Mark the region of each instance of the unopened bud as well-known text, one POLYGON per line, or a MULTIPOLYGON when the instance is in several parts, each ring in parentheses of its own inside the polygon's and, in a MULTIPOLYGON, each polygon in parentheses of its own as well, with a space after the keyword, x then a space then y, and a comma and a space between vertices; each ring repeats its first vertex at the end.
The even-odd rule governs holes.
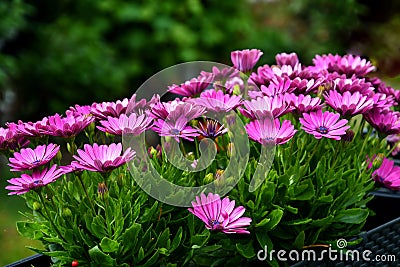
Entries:
POLYGON ((101 183, 99 183, 98 186, 98 194, 100 197, 104 197, 104 196, 108 191, 108 189, 105 183, 103 182, 101 183))
POLYGON ((352 142, 353 138, 354 139, 355 132, 354 134, 354 131, 350 129, 346 131, 345 135, 342 136, 341 139, 346 142, 350 142, 348 143, 352 142))
POLYGON ((70 218, 72 217, 72 213, 70 209, 66 207, 67 208, 64 208, 62 212, 62 216, 65 218, 70 218))
POLYGON ((373 162, 373 166, 374 168, 378 168, 380 167, 382 163, 384 158, 385 158, 384 154, 380 153, 378 153, 374 159, 373 162))
POLYGON ((42 206, 39 202, 35 201, 33 204, 33 210, 35 211, 39 211, 42 207, 42 206))
POLYGON ((232 143, 228 143, 227 148, 227 154, 228 158, 232 158, 231 157, 234 151, 234 144, 232 143))
POLYGON ((124 175, 125 174, 121 173, 116 177, 116 181, 119 187, 123 187, 125 183, 124 175))
POLYGON ((212 173, 208 173, 204 178, 203 180, 204 184, 208 184, 214 181, 214 174, 212 173))

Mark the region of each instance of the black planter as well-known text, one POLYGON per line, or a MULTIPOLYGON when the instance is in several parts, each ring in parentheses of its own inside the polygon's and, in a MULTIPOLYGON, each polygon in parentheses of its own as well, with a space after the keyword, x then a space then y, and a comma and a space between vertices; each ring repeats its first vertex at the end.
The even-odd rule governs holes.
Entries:
MULTIPOLYGON (((361 256, 358 260, 356 260, 349 258, 351 260, 338 260, 332 260, 328 258, 327 260, 319 261, 302 261, 290 266, 293 267, 314 267, 321 266, 344 267, 350 267, 355 266, 359 267, 382 266, 396 267, 400 266, 400 217, 376 228, 361 234, 362 242, 355 246, 346 246, 345 248, 352 251, 357 250, 362 255, 362 252, 371 251, 371 254, 368 253, 368 257, 372 261, 367 261, 361 256), (376 260, 377 254, 380 259, 385 259, 385 261, 376 260)), ((344 255, 342 259, 347 259, 344 255)), ((324 255, 327 256, 326 252, 324 255)))
POLYGON ((33 267, 31 266, 38 267, 47 267, 51 266, 51 258, 47 256, 39 254, 37 254, 32 256, 31 256, 16 262, 7 265, 4 267, 33 267))
POLYGON ((400 191, 393 191, 386 188, 381 188, 371 193, 375 197, 366 205, 376 214, 373 216, 369 216, 365 225, 364 229, 369 230, 373 229, 393 220, 400 217, 400 191))

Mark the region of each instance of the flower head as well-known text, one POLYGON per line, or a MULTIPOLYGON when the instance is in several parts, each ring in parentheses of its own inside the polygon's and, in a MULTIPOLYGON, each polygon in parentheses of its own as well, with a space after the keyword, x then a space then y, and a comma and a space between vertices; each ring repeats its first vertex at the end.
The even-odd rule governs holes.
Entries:
POLYGON ((201 76, 198 78, 194 78, 179 85, 174 84, 171 86, 169 86, 168 92, 188 97, 192 97, 197 95, 207 88, 213 81, 213 76, 201 76))
POLYGON ((22 135, 18 133, 17 129, 17 125, 14 123, 10 123, 7 128, 0 127, 0 150, 14 150, 19 149, 19 148, 28 146, 30 142, 22 135))
POLYGON ((322 112, 322 110, 317 110, 319 111, 309 113, 304 113, 302 118, 299 119, 303 130, 310 134, 313 134, 315 138, 320 139, 323 137, 339 140, 341 139, 341 136, 346 134, 346 130, 350 128, 350 126, 346 126, 347 120, 343 119, 339 120, 340 116, 338 113, 333 113, 328 111, 322 112))
POLYGON ((8 165, 12 167, 11 171, 24 171, 34 169, 38 167, 46 164, 55 157, 58 152, 60 148, 59 145, 51 144, 38 146, 34 149, 28 148, 24 148, 19 151, 21 152, 15 152, 13 157, 9 159, 10 163, 8 165))
POLYGON ((110 116, 105 120, 100 121, 101 126, 97 126, 98 129, 105 132, 115 135, 129 134, 134 135, 138 135, 150 128, 152 122, 152 118, 151 118, 145 114, 137 115, 136 113, 132 113, 128 116, 125 114, 120 114, 119 118, 111 117, 110 116))
POLYGON ((282 53, 278 54, 275 56, 276 62, 278 66, 289 65, 293 67, 298 63, 300 62, 296 53, 293 52, 289 54, 285 53, 282 53))
POLYGON ((96 119, 107 119, 108 116, 114 117, 118 117, 122 114, 126 113, 128 105, 129 105, 129 99, 125 98, 121 101, 122 100, 118 100, 115 102, 111 102, 93 103, 91 106, 91 112, 96 119))
POLYGON ((81 115, 75 116, 71 113, 68 113, 66 117, 63 117, 57 114, 49 117, 48 116, 47 127, 44 131, 44 133, 52 136, 56 136, 63 137, 67 138, 75 136, 85 129, 86 127, 94 121, 94 117, 85 115, 81 115))
POLYGON ((78 155, 73 156, 76 161, 71 161, 71 166, 76 169, 83 169, 96 172, 107 172, 112 170, 124 164, 129 161, 135 156, 135 152, 128 147, 121 156, 122 150, 122 144, 120 143, 117 144, 113 143, 109 145, 99 145, 94 142, 93 146, 86 144, 84 146, 84 150, 78 149, 77 151, 78 155))
POLYGON ((289 112, 294 109, 287 101, 286 95, 277 95, 273 97, 263 96, 265 97, 258 97, 257 99, 247 100, 243 101, 244 108, 239 108, 240 112, 245 116, 251 119, 259 119, 263 117, 267 116, 272 113, 273 117, 277 118, 289 112))
POLYGON ((200 98, 192 98, 185 101, 196 104, 204 107, 208 110, 219 112, 228 112, 234 109, 240 105, 241 100, 241 96, 232 96, 228 94, 224 94, 224 92, 220 90, 207 90, 200 94, 200 98))
POLYGON ((377 110, 373 109, 368 112, 363 114, 364 117, 367 122, 378 131, 383 134, 387 135, 400 133, 400 119, 399 114, 400 113, 389 110, 377 110))
POLYGON ((215 138, 224 134, 228 132, 228 130, 216 120, 208 119, 206 119, 202 121, 199 121, 198 127, 196 127, 201 136, 207 138, 215 138))
POLYGON ((393 160, 390 160, 386 158, 384 158, 382 162, 381 166, 372 173, 372 178, 377 182, 392 190, 400 190, 400 166, 395 165, 393 160))
POLYGON ((203 192, 200 197, 196 196, 196 202, 192 202, 193 208, 187 209, 193 214, 200 219, 205 223, 205 227, 210 230, 219 231, 229 234, 233 233, 246 234, 250 233, 245 227, 251 224, 252 219, 247 217, 240 217, 245 213, 245 208, 241 206, 235 208, 235 200, 230 201, 228 197, 225 197, 222 201, 219 195, 210 193, 206 196, 203 192))
POLYGON ((21 174, 21 178, 13 178, 7 181, 12 185, 7 185, 5 189, 13 191, 8 194, 11 195, 16 194, 18 195, 23 194, 41 187, 53 182, 62 175, 67 172, 62 169, 57 169, 57 165, 53 165, 50 169, 45 168, 44 170, 34 169, 31 175, 27 174, 21 174))
POLYGON ((307 113, 321 109, 322 109, 323 105, 322 103, 321 105, 321 99, 317 97, 313 98, 309 95, 303 96, 305 95, 301 94, 297 96, 295 94, 291 94, 287 96, 288 100, 293 107, 295 107, 294 112, 299 115, 304 114, 302 113, 307 113))
POLYGON ((245 127, 250 139, 258 142, 264 145, 269 144, 272 142, 274 145, 278 145, 283 144, 289 141, 294 135, 297 131, 294 127, 289 120, 284 120, 281 126, 279 119, 272 119, 267 117, 262 119, 253 121, 246 125, 245 127))
POLYGON ((341 56, 337 55, 327 54, 329 55, 317 55, 313 60, 314 65, 322 70, 325 69, 331 72, 337 72, 340 74, 346 74, 348 78, 355 74, 357 77, 361 77, 375 70, 375 67, 371 63, 371 62, 361 58, 360 56, 348 55, 341 56))
POLYGON ((231 52, 231 60, 235 68, 242 72, 247 72, 251 71, 258 61, 262 55, 263 54, 260 50, 256 49, 246 49, 244 50, 231 52))
POLYGON ((352 94, 348 90, 342 94, 334 90, 329 90, 325 95, 325 103, 341 114, 343 116, 352 116, 364 113, 372 108, 374 103, 373 99, 361 94, 357 91, 352 94))

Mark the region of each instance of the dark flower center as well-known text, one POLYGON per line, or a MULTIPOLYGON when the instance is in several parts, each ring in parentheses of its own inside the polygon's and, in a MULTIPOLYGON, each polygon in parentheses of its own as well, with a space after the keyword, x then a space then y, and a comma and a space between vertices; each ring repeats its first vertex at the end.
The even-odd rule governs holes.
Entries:
POLYGON ((37 165, 41 163, 41 160, 39 159, 36 160, 32 162, 33 165, 37 165))
POLYGON ((180 130, 176 129, 171 129, 170 132, 172 135, 179 135, 180 134, 180 130))
POLYGON ((327 127, 323 126, 319 126, 316 130, 318 132, 322 134, 327 134, 329 129, 327 127))
POLYGON ((212 229, 216 229, 219 228, 220 224, 221 224, 218 220, 212 219, 209 221, 210 226, 211 224, 212 229))

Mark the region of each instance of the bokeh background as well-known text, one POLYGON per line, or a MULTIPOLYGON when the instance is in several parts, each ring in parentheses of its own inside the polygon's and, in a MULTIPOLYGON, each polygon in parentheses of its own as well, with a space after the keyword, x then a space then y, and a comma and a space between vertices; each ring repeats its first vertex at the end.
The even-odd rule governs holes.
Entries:
MULTIPOLYGON (((207 60, 230 64, 230 52, 237 49, 260 48, 264 53, 260 63, 273 64, 275 54, 282 52, 296 52, 303 64, 310 64, 315 54, 344 53, 358 54, 371 60, 377 68, 377 75, 395 88, 400 89, 400 1, 348 0, 248 0, 226 1, 204 0, 170 0, 166 1, 148 0, 125 1, 121 0, 0 0, 0 122, 3 127, 6 121, 36 121, 55 113, 62 113, 74 104, 90 104, 94 102, 113 101, 131 96, 146 79, 164 68, 186 61, 207 60)), ((25 210, 22 198, 8 196, 4 187, 12 176, 8 171, 6 158, 0 155, 0 262, 1 266, 33 254, 26 246, 38 245, 17 235, 14 222, 24 218, 17 212, 25 210)))

